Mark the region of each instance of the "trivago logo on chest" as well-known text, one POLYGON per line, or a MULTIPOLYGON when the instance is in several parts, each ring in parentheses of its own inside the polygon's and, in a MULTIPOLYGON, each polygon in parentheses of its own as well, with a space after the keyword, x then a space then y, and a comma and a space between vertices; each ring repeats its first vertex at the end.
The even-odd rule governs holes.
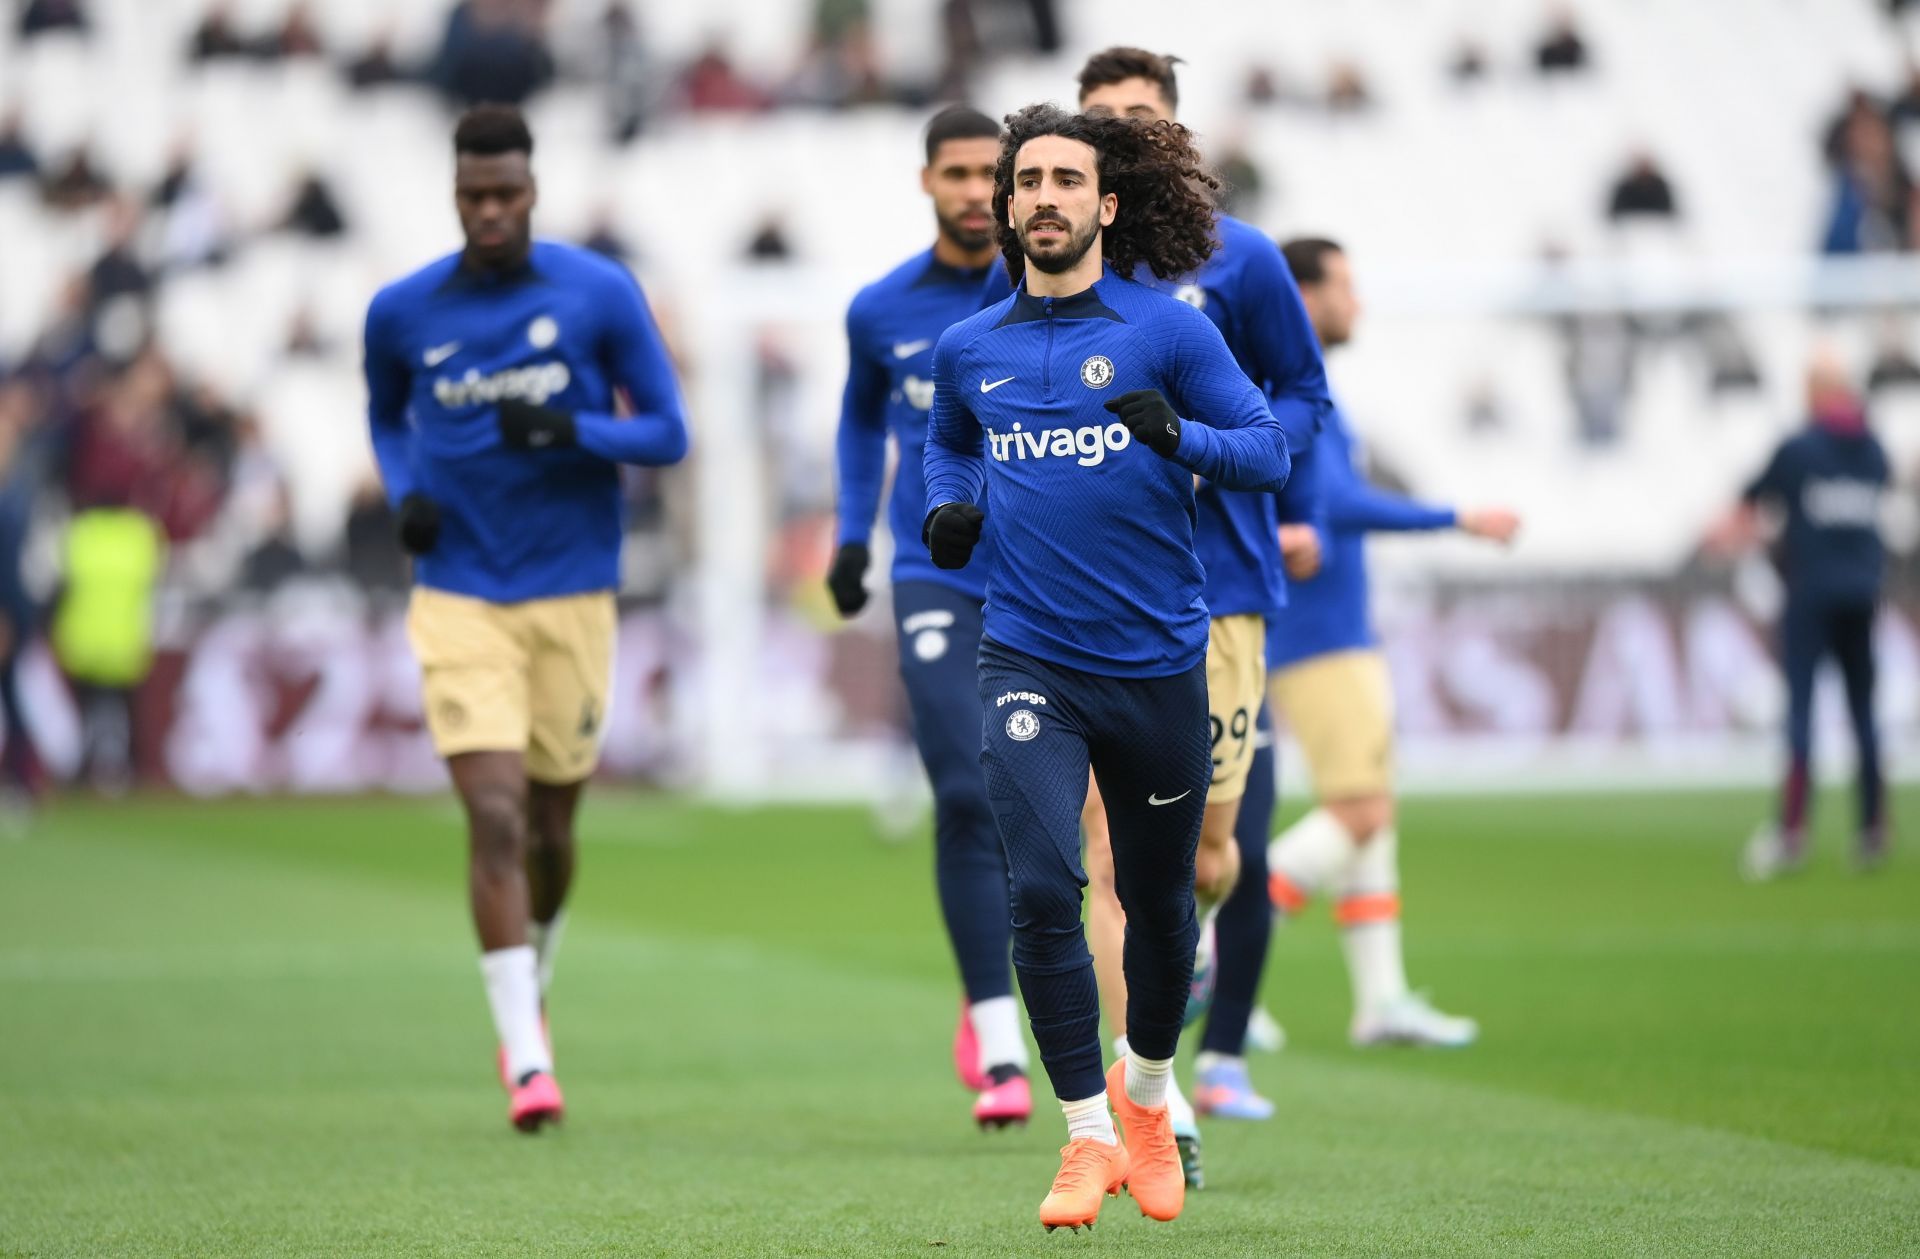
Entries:
POLYGON ((992 456, 997 461, 1037 459, 1052 457, 1075 457, 1079 465, 1089 467, 1102 463, 1108 451, 1121 451, 1132 443, 1131 432, 1118 421, 1105 426, 1091 425, 1075 429, 1055 428, 1025 431, 1017 421, 1007 433, 988 433, 992 456))
POLYGON ((550 361, 513 368, 485 376, 472 369, 458 379, 438 378, 433 383, 434 397, 441 406, 450 409, 496 403, 508 398, 518 398, 539 406, 566 390, 572 379, 566 362, 550 361))

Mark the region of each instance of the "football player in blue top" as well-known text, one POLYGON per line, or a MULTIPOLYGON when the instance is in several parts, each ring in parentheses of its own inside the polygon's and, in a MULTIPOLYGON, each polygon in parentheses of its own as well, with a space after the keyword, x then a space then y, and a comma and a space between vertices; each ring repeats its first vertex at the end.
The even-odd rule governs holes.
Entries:
POLYGON ((965 568, 991 514, 996 552, 988 569, 980 669, 986 787, 1006 848, 1013 897, 1014 961, 1043 1063, 1067 1117, 1070 1140, 1039 1217, 1047 1227, 1091 1225, 1105 1195, 1126 1184, 1145 1214, 1167 1220, 1179 1214, 1186 1190, 1165 1096, 1195 960, 1194 858, 1212 770, 1205 661, 1209 620, 1195 538, 1195 476, 1231 488, 1273 492, 1291 469, 1284 431, 1204 313, 1130 279, 1142 263, 1162 278, 1194 272, 1217 246, 1209 177, 1182 127, 1033 106, 1010 117, 996 172, 995 219, 1019 291, 944 333, 934 351, 934 409, 925 452, 927 516, 923 532, 937 566, 965 568), (1106 799, 1119 900, 1127 916, 1128 1054, 1103 1077, 1097 989, 1081 922, 1080 818, 1090 767, 1106 799), (1119 1146, 1109 1102, 1126 1132, 1119 1146))
POLYGON ((543 1024, 543 1002, 574 864, 573 818, 583 784, 595 768, 611 679, 622 514, 618 464, 668 465, 684 457, 689 443, 675 374, 640 289, 625 268, 583 249, 531 237, 533 138, 517 109, 490 104, 467 111, 455 129, 455 199, 466 246, 381 289, 366 313, 365 364, 372 443, 387 495, 398 512, 402 545, 416 558, 407 629, 423 671, 425 720, 466 810, 470 839, 469 891, 513 1125, 529 1133, 561 1117, 562 1101, 543 1024))
MULTIPOLYGON (((1238 491, 1205 481, 1196 487, 1196 547, 1206 572, 1205 598, 1210 616, 1207 668, 1214 769, 1196 862, 1195 896, 1203 926, 1190 1017, 1204 1006, 1213 959, 1214 917, 1236 888, 1241 860, 1234 826, 1253 760, 1255 726, 1265 690, 1265 627, 1287 600, 1274 494, 1238 491)), ((1241 369, 1266 392, 1271 410, 1285 432, 1297 471, 1286 492, 1303 511, 1310 489, 1299 475, 1331 405, 1321 353, 1296 287, 1274 242, 1249 224, 1224 215, 1217 218, 1218 247, 1195 274, 1162 279, 1141 267, 1133 278, 1197 306, 1218 327, 1241 369)), ((1130 47, 1111 47, 1091 56, 1078 79, 1080 106, 1087 113, 1177 122, 1179 58, 1130 47)), ((1089 934, 1109 1023, 1116 1029, 1116 1053, 1125 1055, 1125 992, 1120 977, 1124 925, 1114 893, 1106 820, 1095 790, 1085 818, 1090 877, 1089 934)), ((1189 1186, 1202 1186, 1199 1129, 1175 1081, 1168 1097, 1189 1186)), ((1201 1105, 1231 1083, 1232 1064, 1207 1063, 1199 1080, 1201 1105)))
POLYGON ((995 301, 1009 290, 990 215, 994 169, 999 153, 1000 123, 975 109, 956 105, 937 114, 927 127, 921 185, 934 202, 935 243, 858 292, 847 313, 849 368, 837 437, 838 545, 826 582, 840 614, 854 617, 869 600, 864 583, 891 435, 898 454, 887 512, 894 550, 890 579, 900 667, 909 702, 913 733, 934 792, 936 882, 946 928, 961 975, 965 1001, 954 1043, 955 1067, 964 1085, 977 1093, 974 1116, 983 1127, 1026 1121, 1031 1109, 1027 1051, 1010 971, 1011 916, 1004 849, 988 803, 979 755, 981 722, 977 662, 991 540, 983 540, 966 569, 936 567, 918 530, 926 514, 922 454, 933 396, 932 350, 945 329, 980 310, 983 287, 996 286, 995 301))

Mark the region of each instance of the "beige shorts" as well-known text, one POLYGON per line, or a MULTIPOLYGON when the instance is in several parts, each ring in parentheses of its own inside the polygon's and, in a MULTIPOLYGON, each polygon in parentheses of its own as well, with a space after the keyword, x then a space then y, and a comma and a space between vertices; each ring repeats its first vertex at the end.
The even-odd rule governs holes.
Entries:
POLYGON ((1312 658, 1275 672, 1271 681, 1271 698, 1276 720, 1283 716, 1302 749, 1317 797, 1323 801, 1390 794, 1394 778, 1393 703, 1389 671, 1382 653, 1370 649, 1336 652, 1312 658))
POLYGON ((591 776, 597 762, 611 681, 616 617, 614 595, 605 591, 504 605, 418 586, 409 606, 408 633, 422 669, 425 715, 437 752, 443 757, 478 751, 522 752, 529 778, 549 784, 573 783, 591 776))
POLYGON ((1254 730, 1266 675, 1264 656, 1265 625, 1258 613, 1217 617, 1210 622, 1206 667, 1211 725, 1213 765, 1209 802, 1232 802, 1244 796, 1254 752, 1254 730))

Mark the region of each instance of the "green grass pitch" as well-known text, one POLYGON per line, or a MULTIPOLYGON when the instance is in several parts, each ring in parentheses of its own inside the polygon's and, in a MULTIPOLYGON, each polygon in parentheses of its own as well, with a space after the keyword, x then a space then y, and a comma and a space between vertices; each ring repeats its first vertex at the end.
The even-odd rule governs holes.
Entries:
POLYGON ((1407 806, 1402 828, 1411 972, 1446 1005, 1482 1019, 1484 1044, 1464 1053, 1356 1052, 1345 1047, 1346 983, 1324 910, 1279 933, 1265 995, 1294 1042, 1253 1069, 1280 1112, 1269 1124, 1207 1127, 1210 1185, 1171 1226, 1148 1222, 1122 1197, 1092 1235, 1042 1234, 1034 1218, 1064 1134, 1049 1102, 1028 1131, 975 1133, 947 1059, 957 989, 936 923, 928 842, 883 843, 861 809, 728 810, 605 793, 584 814, 582 878, 551 1004, 568 1124, 532 1140, 509 1131, 464 906, 460 820, 447 801, 61 803, 25 841, 0 842, 0 1256, 215 1255, 1154 1255, 1879 1255, 1920 1253, 1920 856, 1908 851, 1871 879, 1846 870, 1838 794, 1823 800, 1829 827, 1810 870, 1792 883, 1750 888, 1734 880, 1734 850, 1765 802, 1755 793, 1424 800, 1407 806))

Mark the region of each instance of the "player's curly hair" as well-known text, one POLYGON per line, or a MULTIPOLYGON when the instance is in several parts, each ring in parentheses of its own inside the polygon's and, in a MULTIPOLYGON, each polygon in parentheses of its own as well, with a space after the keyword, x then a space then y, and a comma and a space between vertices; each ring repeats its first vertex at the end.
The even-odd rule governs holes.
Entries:
POLYGON ((1193 272, 1217 250, 1214 196, 1221 184, 1202 161, 1189 130, 1177 123, 1070 113, 1053 104, 1037 104, 1008 115, 995 175, 993 208, 999 245, 1010 276, 1018 283, 1026 264, 1017 231, 1008 224, 1016 158, 1023 144, 1038 137, 1056 135, 1088 144, 1096 151, 1099 192, 1118 196, 1116 220, 1103 231, 1103 253, 1119 274, 1130 277, 1142 262, 1159 278, 1170 279, 1193 272))

